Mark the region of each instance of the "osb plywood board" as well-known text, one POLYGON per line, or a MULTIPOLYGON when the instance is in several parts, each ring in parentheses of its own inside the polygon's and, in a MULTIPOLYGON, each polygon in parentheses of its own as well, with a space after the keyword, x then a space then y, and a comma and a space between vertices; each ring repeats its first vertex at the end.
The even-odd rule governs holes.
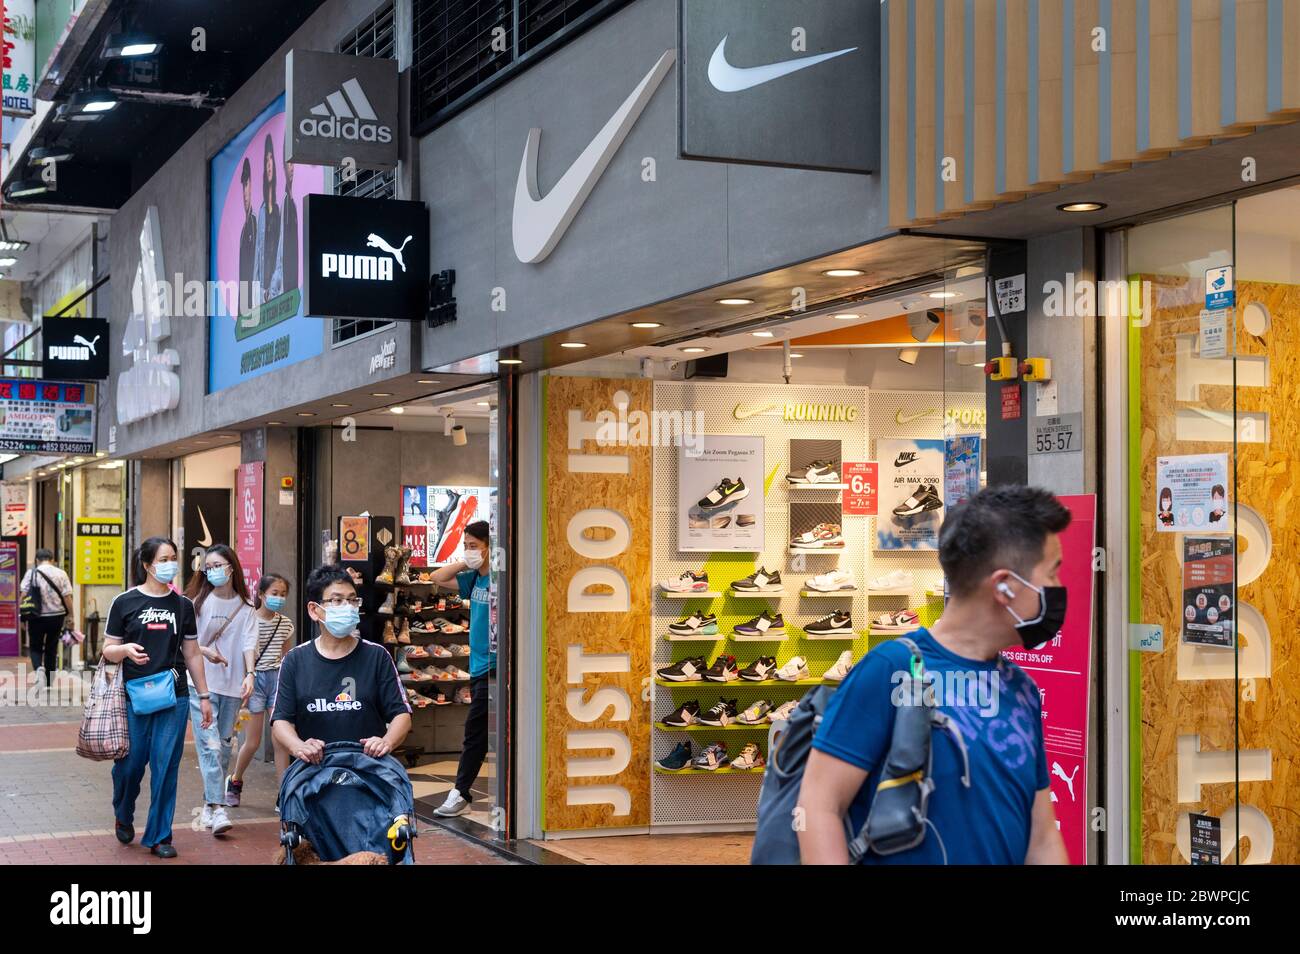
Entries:
POLYGON ((619 414, 618 393, 626 394, 628 421, 638 412, 652 412, 652 393, 650 381, 567 377, 547 377, 544 416, 546 500, 544 555, 545 676, 543 706, 545 753, 542 765, 545 800, 543 826, 548 832, 646 826, 650 819, 650 716, 641 692, 651 666, 645 631, 652 585, 650 566, 652 460, 650 446, 602 446, 592 439, 570 448, 570 415, 576 413, 584 421, 596 421, 598 413, 619 414), (621 582, 582 587, 589 594, 610 596, 597 612, 571 611, 570 584, 581 571, 591 568, 613 570, 626 581, 626 604, 613 597, 621 582), (602 455, 626 459, 626 467, 604 472, 583 471, 570 455, 602 455), (598 668, 570 682, 570 661, 577 654, 608 657, 598 668), (613 511, 604 524, 575 532, 579 545, 571 544, 570 527, 588 524, 579 514, 592 511, 613 511), (592 550, 615 550, 624 531, 623 546, 616 552, 591 556, 592 550), (569 699, 569 690, 583 690, 580 700, 569 699))
MULTIPOLYGON (((1152 864, 1184 863, 1175 843, 1178 816, 1189 811, 1221 816, 1236 805, 1238 787, 1231 782, 1201 785, 1201 802, 1178 802, 1178 737, 1199 734, 1201 752, 1267 748, 1271 753, 1271 780, 1241 783, 1240 802, 1261 810, 1274 828, 1273 863, 1300 863, 1300 785, 1295 768, 1300 739, 1300 667, 1288 664, 1300 649, 1294 621, 1300 602, 1300 535, 1291 514, 1300 455, 1300 286, 1238 282, 1236 344, 1237 355, 1267 355, 1272 369, 1268 388, 1238 388, 1235 398, 1230 386, 1201 386, 1197 402, 1177 402, 1175 349, 1178 335, 1197 335, 1204 290, 1199 274, 1191 280, 1142 275, 1154 285, 1152 322, 1140 331, 1141 369, 1140 534, 1134 545, 1140 545, 1141 621, 1165 626, 1165 651, 1141 654, 1141 761, 1143 861, 1152 864), (1155 531, 1155 461, 1158 456, 1235 452, 1231 443, 1179 441, 1175 432, 1178 407, 1210 409, 1232 415, 1254 410, 1269 414, 1269 442, 1237 444, 1235 500, 1259 511, 1272 531, 1273 557, 1257 580, 1238 588, 1237 599, 1260 611, 1271 634, 1272 677, 1253 680, 1178 680, 1177 656, 1182 620, 1181 535, 1155 531), (1271 328, 1261 339, 1250 335, 1241 324, 1242 307, 1250 301, 1263 301, 1272 316, 1271 328)), ((1237 833, 1224 828, 1224 842, 1233 844, 1237 833)))

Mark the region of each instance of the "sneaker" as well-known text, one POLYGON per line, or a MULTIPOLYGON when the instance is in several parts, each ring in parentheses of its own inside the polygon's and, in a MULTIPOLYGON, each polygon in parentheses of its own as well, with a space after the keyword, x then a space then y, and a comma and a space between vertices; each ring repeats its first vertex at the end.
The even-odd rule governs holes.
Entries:
POLYGON ((806 468, 800 471, 787 474, 786 478, 789 483, 796 486, 839 482, 839 476, 833 463, 828 461, 815 461, 806 468))
POLYGON ((774 656, 761 656, 739 673, 740 679, 753 682, 770 680, 776 668, 776 660, 774 656))
POLYGON ((717 657, 714 663, 703 675, 704 680, 723 683, 736 680, 739 671, 737 662, 733 656, 724 654, 717 657))
POLYGON ((225 783, 225 804, 229 807, 239 807, 241 798, 243 783, 233 779, 233 776, 227 775, 225 783))
POLYGON ((445 667, 443 671, 452 679, 462 681, 471 679, 470 673, 458 667, 452 665, 445 667))
POLYGON ((756 515, 752 514, 740 514, 736 516, 736 526, 742 528, 748 528, 756 525, 756 515))
POLYGON ((661 679, 672 682, 694 682, 703 681, 703 675, 707 667, 704 657, 689 657, 669 666, 658 669, 655 674, 661 679))
POLYGON ((894 514, 901 517, 912 516, 939 509, 944 505, 934 484, 924 484, 905 501, 892 509, 894 514))
POLYGON ((675 635, 691 636, 696 635, 716 635, 718 631, 718 622, 715 614, 706 614, 698 610, 688 616, 667 626, 669 632, 675 635))
POLYGON ((765 568, 761 568, 748 576, 733 582, 732 589, 739 592, 779 592, 783 590, 782 578, 779 571, 768 573, 765 568))
POLYGON ((835 524, 823 523, 793 538, 791 542, 791 548, 798 550, 842 549, 845 545, 840 525, 835 524))
POLYGON ((455 704, 469 705, 472 701, 472 693, 469 686, 463 686, 456 690, 454 697, 455 704))
POLYGON ((698 701, 693 700, 684 703, 671 714, 662 720, 665 725, 680 728, 687 727, 699 721, 700 706, 698 701))
POLYGON ((452 652, 451 647, 445 647, 434 644, 429 649, 428 654, 436 658, 452 658, 460 654, 452 652))
POLYGON ((700 724, 718 727, 724 727, 734 721, 737 716, 737 700, 720 699, 717 703, 706 712, 699 715, 698 720, 700 724))
POLYGON ((697 504, 698 508, 705 511, 718 509, 740 500, 748 496, 749 491, 741 478, 734 481, 724 477, 709 494, 699 500, 697 504))
POLYGON ((854 663, 851 651, 845 650, 839 657, 834 665, 824 673, 823 679, 838 682, 842 681, 849 673, 853 667, 854 663))
POLYGON ((910 609, 896 612, 881 614, 871 625, 871 630, 875 632, 887 632, 904 633, 911 632, 919 628, 919 615, 910 609))
POLYGON ((676 580, 668 580, 660 582, 661 589, 667 592, 703 592, 708 590, 709 582, 707 573, 696 574, 690 571, 682 573, 676 580))
POLYGON ((807 588, 819 592, 836 592, 857 590, 853 576, 846 572, 837 570, 828 573, 820 574, 810 578, 806 582, 807 588))
POLYGON ((456 816, 464 813, 470 809, 470 802, 464 798, 458 790, 453 788, 448 794, 443 804, 434 810, 435 814, 444 817, 456 816))
POLYGON ((798 700, 788 700, 768 713, 768 721, 772 723, 788 720, 798 704, 798 700))
POLYGON ((851 616, 848 612, 837 611, 820 618, 804 627, 806 633, 810 636, 853 635, 854 631, 851 616))
POLYGON ((773 616, 765 609, 760 615, 744 623, 737 625, 734 629, 735 635, 750 637, 783 637, 785 633, 785 627, 783 616, 779 613, 773 616))
POLYGON ((200 814, 199 822, 202 829, 210 829, 212 825, 213 807, 205 804, 200 814))
POLYGON ((405 648, 403 654, 408 661, 413 660, 426 659, 430 658, 430 653, 424 647, 413 645, 405 648))
POLYGON ((747 743, 742 749, 741 753, 731 762, 731 768, 735 770, 749 770, 760 769, 765 766, 765 760, 758 747, 755 743, 747 743))
POLYGON ((900 452, 893 463, 896 468, 900 468, 915 462, 919 459, 917 452, 900 452))
POLYGON ((702 769, 712 771, 727 766, 729 762, 726 743, 718 741, 711 744, 704 749, 702 753, 693 760, 692 766, 697 769, 702 769))
POLYGON ((913 577, 910 572, 899 570, 873 579, 868 583, 868 589, 872 591, 891 590, 911 589, 913 585, 913 577))
POLYGON ((776 679, 793 682, 811 678, 806 659, 801 656, 793 656, 786 664, 776 671, 776 679))
POLYGON ((769 702, 759 699, 737 715, 736 720, 741 723, 752 725, 765 723, 772 708, 769 702))
POLYGON ((656 765, 665 771, 679 771, 690 766, 693 753, 690 741, 681 741, 669 755, 657 761, 656 765))
POLYGON ((227 832, 233 828, 233 824, 230 820, 224 806, 217 806, 213 808, 211 818, 211 826, 213 835, 218 836, 227 832))
POLYGON ((710 529, 719 530, 728 528, 732 519, 730 515, 713 516, 709 522, 710 529))
POLYGON ((405 653, 397 653, 396 669, 401 674, 413 674, 413 669, 408 663, 405 653))

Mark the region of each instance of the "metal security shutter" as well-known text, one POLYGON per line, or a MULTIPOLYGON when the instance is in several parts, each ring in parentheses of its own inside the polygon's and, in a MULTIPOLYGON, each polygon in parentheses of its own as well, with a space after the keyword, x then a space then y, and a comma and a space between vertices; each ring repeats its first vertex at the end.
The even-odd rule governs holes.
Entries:
MULTIPOLYGON (((395 54, 395 18, 394 3, 385 4, 348 34, 339 45, 338 51, 345 54, 378 58, 393 58, 395 54)), ((396 198, 395 171, 356 170, 355 177, 345 181, 336 176, 335 187, 336 194, 366 198, 396 198)), ((333 321, 332 344, 337 345, 388 326, 393 323, 369 320, 337 319, 333 321)))

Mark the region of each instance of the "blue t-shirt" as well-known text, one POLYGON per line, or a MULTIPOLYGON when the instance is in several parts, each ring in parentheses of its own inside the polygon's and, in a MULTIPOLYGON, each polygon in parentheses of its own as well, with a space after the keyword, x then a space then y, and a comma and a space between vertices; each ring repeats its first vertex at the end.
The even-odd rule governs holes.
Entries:
POLYGON ((475 677, 483 675, 496 667, 496 654, 490 647, 490 575, 480 573, 476 570, 466 570, 457 575, 460 598, 470 601, 470 676, 475 677))
MULTIPOLYGON (((940 645, 925 628, 909 635, 923 653, 926 671, 941 709, 951 716, 964 737, 969 755, 971 788, 962 786, 963 761, 951 734, 940 729, 932 732, 933 777, 936 787, 928 802, 928 819, 933 823, 919 847, 886 857, 869 852, 865 864, 943 864, 944 857, 936 833, 942 838, 949 864, 1023 865, 1030 842, 1033 805, 1038 792, 1049 787, 1039 690, 1027 674, 1008 660, 984 661, 961 658, 940 645)), ((832 698, 812 744, 814 748, 871 773, 850 808, 850 820, 855 834, 866 820, 893 732, 893 697, 912 656, 903 644, 893 639, 871 652, 852 671, 832 698)))

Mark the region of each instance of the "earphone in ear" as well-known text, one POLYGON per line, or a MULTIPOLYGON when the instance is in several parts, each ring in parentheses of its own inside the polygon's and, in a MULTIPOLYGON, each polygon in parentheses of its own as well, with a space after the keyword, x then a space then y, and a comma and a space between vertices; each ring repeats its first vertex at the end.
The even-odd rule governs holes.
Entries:
POLYGON ((1015 595, 1009 586, 1006 582, 1000 582, 997 586, 997 591, 1009 598, 1014 598, 1015 595))

